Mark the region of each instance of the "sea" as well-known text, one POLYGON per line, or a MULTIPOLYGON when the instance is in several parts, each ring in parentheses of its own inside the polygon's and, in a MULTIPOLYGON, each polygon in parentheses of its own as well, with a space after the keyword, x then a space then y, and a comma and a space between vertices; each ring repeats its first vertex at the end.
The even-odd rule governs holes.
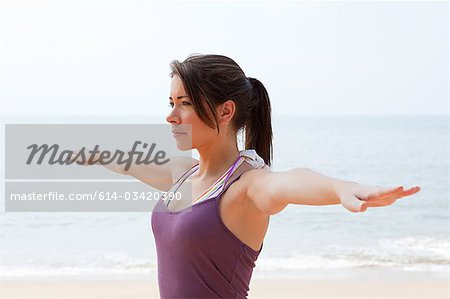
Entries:
MULTIPOLYGON (((449 197, 450 193, 450 119, 448 115, 419 115, 415 116, 397 115, 371 116, 365 115, 329 116, 299 115, 274 115, 272 120, 273 132, 273 171, 285 171, 299 167, 305 167, 334 178, 370 185, 414 187, 420 186, 421 192, 397 200, 392 206, 372 208, 363 213, 352 213, 340 205, 315 206, 303 205, 288 205, 285 210, 271 217, 268 231, 252 277, 293 279, 305 277, 315 278, 359 276, 363 273, 374 276, 390 273, 394 276, 413 276, 419 273, 437 277, 450 277, 449 197)), ((83 277, 108 277, 113 278, 156 277, 157 265, 155 246, 150 220, 151 212, 1 212, 0 217, 0 279, 83 277)), ((164 116, 110 117, 87 117, 44 118, 46 123, 164 123, 164 116)), ((43 123, 43 118, 25 118, 11 117, 2 119, 3 123, 43 123)))

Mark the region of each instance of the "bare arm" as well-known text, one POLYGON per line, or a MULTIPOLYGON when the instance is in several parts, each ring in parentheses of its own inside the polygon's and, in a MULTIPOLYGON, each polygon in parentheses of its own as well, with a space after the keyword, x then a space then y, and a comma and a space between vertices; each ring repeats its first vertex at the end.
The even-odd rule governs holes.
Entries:
POLYGON ((312 205, 332 205, 341 203, 339 194, 345 190, 359 185, 358 183, 336 179, 319 173, 307 168, 296 168, 291 170, 279 173, 277 194, 275 194, 275 197, 284 202, 293 204, 312 205))
POLYGON ((168 162, 162 165, 153 164, 131 164, 128 170, 123 169, 126 166, 115 163, 108 164, 103 166, 117 173, 131 176, 157 189, 164 191, 168 191, 172 186, 174 182, 174 179, 178 178, 180 175, 195 165, 197 160, 190 157, 180 156, 170 157, 168 162))
POLYGON ((276 172, 262 169, 251 171, 246 178, 248 180, 247 185, 246 195, 254 204, 257 209, 263 213, 272 215, 281 211, 289 204, 314 205, 325 205, 342 204, 344 207, 353 212, 364 212, 368 207, 385 206, 390 205, 398 198, 413 194, 419 191, 420 187, 415 187, 404 191, 402 186, 398 187, 367 186, 354 182, 341 180, 324 175, 307 168, 296 168, 288 171, 276 172))
MULTIPOLYGON (((123 175, 129 175, 153 187, 162 191, 168 191, 173 184, 173 180, 192 167, 199 161, 187 156, 174 156, 176 157, 171 157, 167 163, 161 165, 153 164, 131 164, 128 170, 125 170, 125 164, 119 164, 115 161, 105 164, 96 163, 94 164, 90 164, 86 161, 84 165, 100 165, 116 173, 123 175)), ((96 154, 93 160, 97 162, 100 154, 96 154)), ((74 157, 75 153, 71 156, 74 157)))

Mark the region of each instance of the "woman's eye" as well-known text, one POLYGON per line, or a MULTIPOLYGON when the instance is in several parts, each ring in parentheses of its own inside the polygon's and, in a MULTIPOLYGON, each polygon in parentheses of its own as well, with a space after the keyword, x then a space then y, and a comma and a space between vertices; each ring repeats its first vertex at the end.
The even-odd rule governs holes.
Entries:
MULTIPOLYGON (((186 101, 183 101, 182 104, 185 105, 191 105, 191 103, 186 101)), ((168 104, 169 107, 173 107, 174 106, 174 102, 173 104, 172 102, 168 104)))

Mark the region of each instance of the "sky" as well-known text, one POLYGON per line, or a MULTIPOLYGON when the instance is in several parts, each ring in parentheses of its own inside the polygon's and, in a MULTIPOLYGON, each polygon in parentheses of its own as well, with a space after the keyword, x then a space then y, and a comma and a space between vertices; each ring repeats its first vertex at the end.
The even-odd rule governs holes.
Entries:
POLYGON ((74 115, 125 115, 168 115, 169 80, 169 63, 175 59, 182 61, 191 53, 218 54, 229 56, 237 62, 248 76, 258 78, 268 89, 274 115, 310 115, 449 114, 448 42, 449 30, 447 2, 268 2, 253 2, 232 1, 222 2, 69 1, 1 1, 0 10, 0 116, 74 115))

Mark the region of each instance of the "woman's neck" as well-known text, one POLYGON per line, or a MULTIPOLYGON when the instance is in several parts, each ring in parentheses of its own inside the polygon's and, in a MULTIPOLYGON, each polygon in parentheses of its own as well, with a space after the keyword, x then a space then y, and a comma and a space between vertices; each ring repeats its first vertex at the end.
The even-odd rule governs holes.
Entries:
POLYGON ((239 158, 239 151, 236 142, 228 142, 221 143, 211 144, 202 148, 198 149, 200 157, 199 162, 199 168, 195 175, 191 178, 195 179, 206 180, 219 177, 239 158))

